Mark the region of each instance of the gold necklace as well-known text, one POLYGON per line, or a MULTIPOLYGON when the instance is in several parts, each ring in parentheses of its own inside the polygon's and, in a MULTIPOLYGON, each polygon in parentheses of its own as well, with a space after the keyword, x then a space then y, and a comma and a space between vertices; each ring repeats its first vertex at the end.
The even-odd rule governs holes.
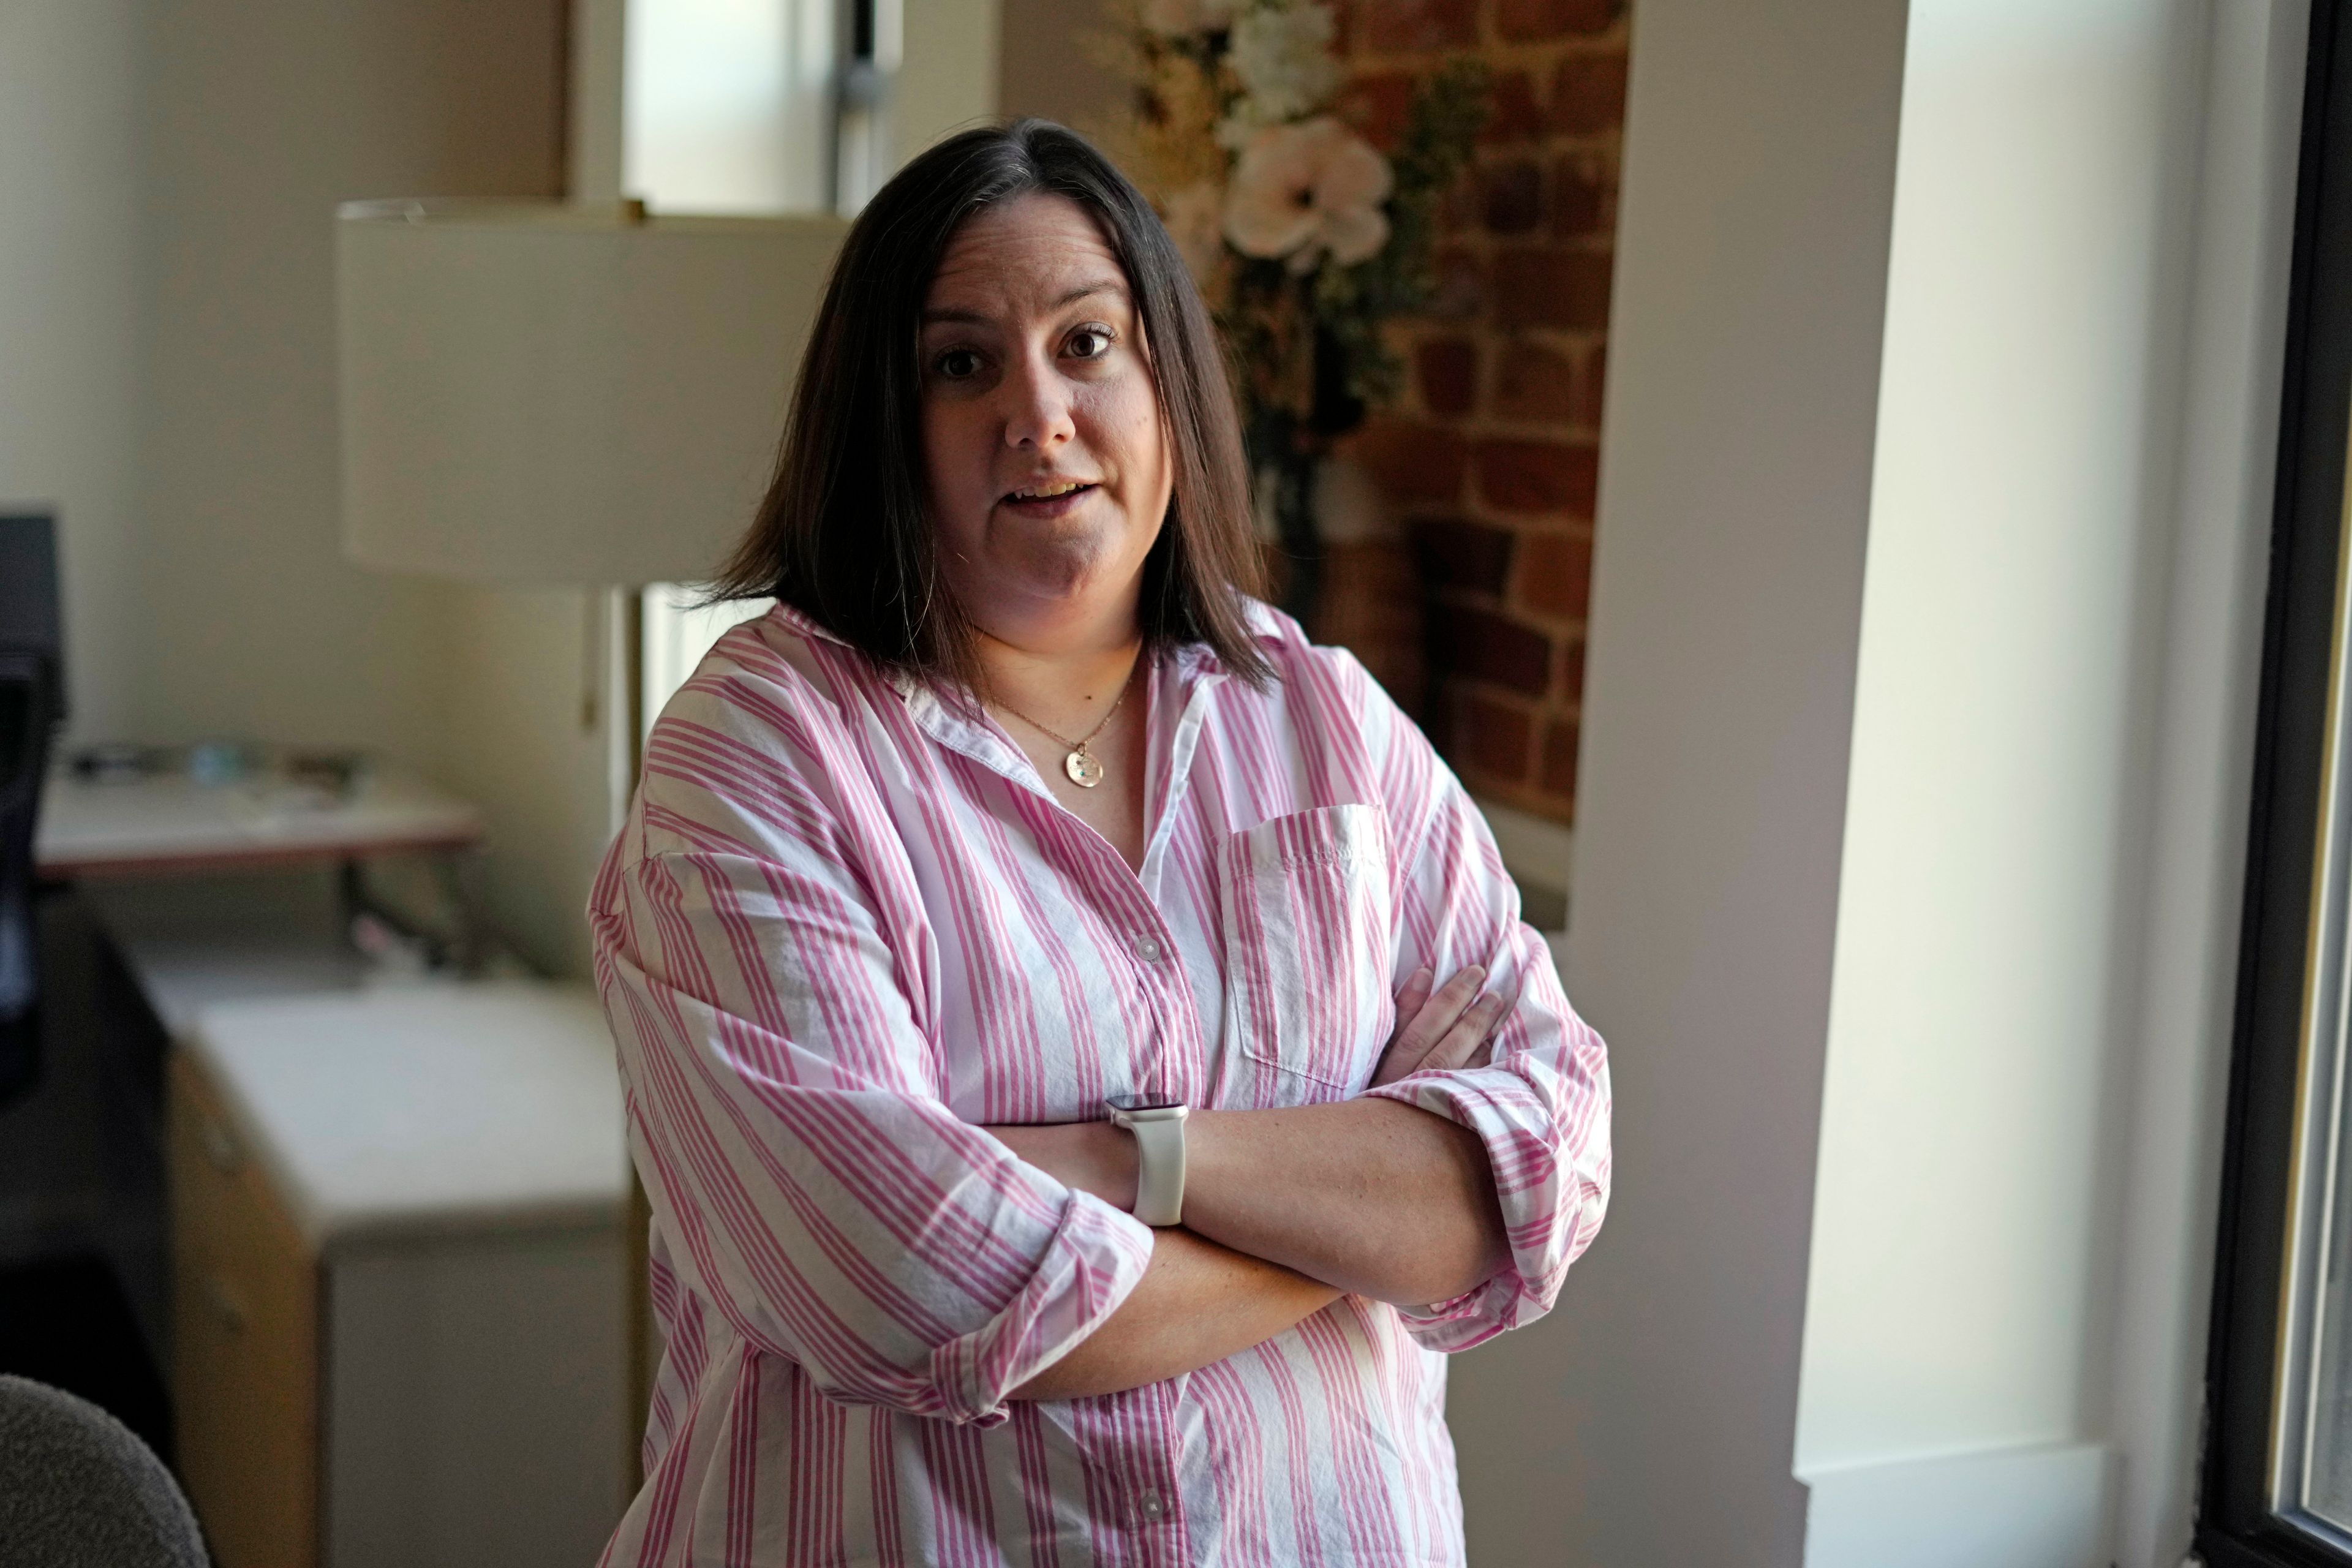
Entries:
POLYGON ((1068 778, 1078 786, 1090 789, 1097 786, 1107 774, 1103 763, 1088 752, 1088 744, 1103 730, 1118 710, 1133 685, 1135 675, 1142 661, 1139 650, 1115 701, 1086 736, 1073 742, 998 699, 995 705, 1067 749, 1062 764, 1068 778))

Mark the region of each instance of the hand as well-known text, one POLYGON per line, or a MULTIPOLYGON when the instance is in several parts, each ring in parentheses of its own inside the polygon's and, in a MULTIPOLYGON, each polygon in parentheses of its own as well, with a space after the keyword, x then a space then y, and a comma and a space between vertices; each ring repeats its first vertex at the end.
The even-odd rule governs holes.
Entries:
POLYGON ((1397 1002, 1397 1027, 1384 1049, 1370 1083, 1373 1088, 1388 1084, 1423 1069, 1446 1070, 1468 1065, 1486 1065, 1491 1058, 1491 1035, 1514 999, 1496 992, 1479 993, 1486 975, 1484 967, 1474 965, 1462 970, 1433 994, 1433 972, 1425 965, 1413 971, 1397 1002))

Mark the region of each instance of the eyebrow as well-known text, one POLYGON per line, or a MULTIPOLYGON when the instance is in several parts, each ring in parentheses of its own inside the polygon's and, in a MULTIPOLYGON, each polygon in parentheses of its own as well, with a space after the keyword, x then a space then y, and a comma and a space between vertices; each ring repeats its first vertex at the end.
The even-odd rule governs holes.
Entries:
MULTIPOLYGON (((1108 279, 1081 285, 1049 302, 1049 310, 1058 310, 1087 298, 1103 294, 1125 294, 1124 285, 1108 279)), ((976 311, 950 309, 947 310, 926 310, 921 313, 920 323, 926 326, 936 323, 982 325, 990 324, 993 319, 976 311)))

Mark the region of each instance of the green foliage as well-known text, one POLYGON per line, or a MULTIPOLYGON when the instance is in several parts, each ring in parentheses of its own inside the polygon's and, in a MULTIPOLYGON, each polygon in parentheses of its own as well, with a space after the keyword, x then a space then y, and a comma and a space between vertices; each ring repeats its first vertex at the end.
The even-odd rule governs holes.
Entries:
POLYGON ((1377 255, 1351 268, 1325 264, 1313 281, 1313 315, 1326 336, 1347 358, 1347 383, 1350 395, 1372 405, 1389 401, 1402 386, 1403 369, 1380 331, 1384 321, 1422 309, 1435 292, 1433 252, 1438 208, 1465 167, 1489 113, 1489 75, 1483 63, 1466 59, 1449 62, 1421 85, 1414 97, 1392 165, 1395 184, 1386 210, 1392 228, 1390 241, 1377 255))

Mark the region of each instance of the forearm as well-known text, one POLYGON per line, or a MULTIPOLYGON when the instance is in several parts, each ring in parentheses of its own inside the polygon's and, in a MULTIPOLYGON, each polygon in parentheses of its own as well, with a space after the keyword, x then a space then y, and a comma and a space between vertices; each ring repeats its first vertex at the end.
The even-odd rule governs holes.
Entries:
POLYGON ((1201 1235, 1345 1289, 1400 1305, 1419 1306, 1452 1299, 1490 1279, 1508 1255, 1488 1158, 1477 1136, 1440 1116, 1388 1100, 1360 1099, 1333 1104, 1266 1110, 1196 1112, 1189 1123, 1184 1224, 1201 1235))
POLYGON ((1012 1392, 1016 1400, 1069 1399, 1117 1393, 1193 1371, 1262 1342, 1320 1310, 1339 1296, 1339 1290, 1255 1257, 1247 1256, 1176 1227, 1156 1232, 1152 1257, 1142 1279, 1108 1320, 1063 1359, 1012 1392))
MULTIPOLYGON (((1384 1099, 1361 1099, 1330 1104, 1265 1110, 1198 1110, 1188 1120, 1184 1228, 1228 1247, 1343 1289, 1400 1305, 1421 1306, 1451 1299, 1490 1279, 1508 1253, 1485 1146, 1473 1133, 1435 1114, 1384 1099)), ((1133 1136, 1104 1121, 1043 1127, 991 1127, 1024 1158, 1120 1207, 1132 1209, 1136 1195, 1136 1156, 1133 1136)))

